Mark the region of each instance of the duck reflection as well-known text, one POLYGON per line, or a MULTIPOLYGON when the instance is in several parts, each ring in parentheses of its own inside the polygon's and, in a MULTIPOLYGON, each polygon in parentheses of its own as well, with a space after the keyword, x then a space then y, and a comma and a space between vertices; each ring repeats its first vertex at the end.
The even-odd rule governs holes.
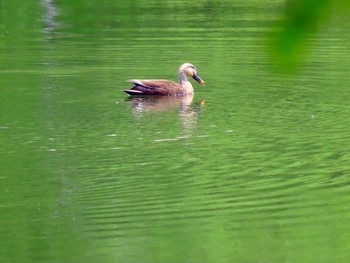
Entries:
POLYGON ((177 108, 179 109, 179 118, 182 124, 185 129, 193 129, 196 125, 199 112, 201 112, 202 108, 205 103, 205 99, 198 102, 193 102, 194 94, 191 95, 183 96, 179 97, 173 96, 142 96, 136 97, 134 96, 127 98, 126 102, 131 102, 133 107, 134 114, 136 118, 141 118, 143 114, 147 112, 160 111, 168 111, 173 110, 177 108))

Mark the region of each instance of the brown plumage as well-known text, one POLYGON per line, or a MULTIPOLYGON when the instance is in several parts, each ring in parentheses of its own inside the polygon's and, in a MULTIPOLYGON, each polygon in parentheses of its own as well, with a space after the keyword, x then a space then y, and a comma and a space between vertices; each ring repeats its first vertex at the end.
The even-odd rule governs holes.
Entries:
POLYGON ((157 79, 151 80, 128 80, 126 81, 136 85, 130 89, 123 90, 130 95, 143 95, 166 96, 177 96, 193 94, 194 90, 191 84, 186 77, 190 76, 203 86, 206 83, 198 76, 196 68, 194 65, 187 63, 181 65, 178 72, 179 78, 179 83, 168 80, 157 79))

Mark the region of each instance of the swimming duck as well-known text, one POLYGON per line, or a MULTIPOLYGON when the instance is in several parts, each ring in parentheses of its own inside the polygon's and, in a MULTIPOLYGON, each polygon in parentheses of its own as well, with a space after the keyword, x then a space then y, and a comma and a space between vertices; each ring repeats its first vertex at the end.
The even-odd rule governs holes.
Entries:
POLYGON ((189 95, 195 93, 192 85, 189 81, 187 77, 190 76, 203 86, 206 83, 198 76, 196 67, 189 63, 185 63, 180 66, 178 73, 179 79, 179 83, 168 80, 157 79, 151 80, 127 80, 127 82, 133 83, 135 86, 130 89, 122 90, 130 95, 144 95, 167 96, 174 96, 189 95))

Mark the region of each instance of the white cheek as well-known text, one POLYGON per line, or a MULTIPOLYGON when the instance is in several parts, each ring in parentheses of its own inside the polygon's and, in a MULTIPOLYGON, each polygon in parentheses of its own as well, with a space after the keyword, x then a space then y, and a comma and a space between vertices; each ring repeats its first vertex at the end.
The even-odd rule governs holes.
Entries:
POLYGON ((186 72, 187 76, 193 76, 195 73, 195 71, 191 68, 187 69, 186 72))

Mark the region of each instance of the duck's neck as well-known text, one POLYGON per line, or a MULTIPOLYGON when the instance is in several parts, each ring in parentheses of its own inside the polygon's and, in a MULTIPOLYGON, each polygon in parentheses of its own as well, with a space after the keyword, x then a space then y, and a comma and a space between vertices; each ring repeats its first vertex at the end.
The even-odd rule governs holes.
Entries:
POLYGON ((192 84, 190 83, 185 73, 186 72, 180 71, 179 72, 179 82, 182 87, 186 90, 186 94, 192 94, 194 91, 192 84))

